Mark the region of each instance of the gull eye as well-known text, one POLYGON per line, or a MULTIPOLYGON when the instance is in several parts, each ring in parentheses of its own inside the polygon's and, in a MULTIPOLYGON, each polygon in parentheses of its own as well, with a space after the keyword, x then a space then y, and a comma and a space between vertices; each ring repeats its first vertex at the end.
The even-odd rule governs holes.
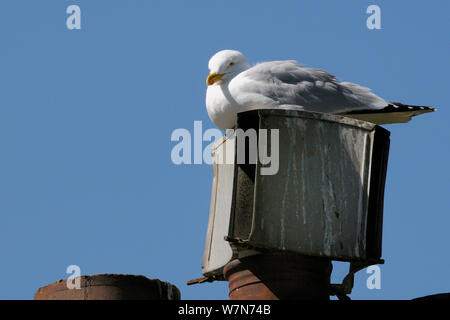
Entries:
POLYGON ((234 62, 230 62, 229 65, 229 67, 234 65, 234 62))

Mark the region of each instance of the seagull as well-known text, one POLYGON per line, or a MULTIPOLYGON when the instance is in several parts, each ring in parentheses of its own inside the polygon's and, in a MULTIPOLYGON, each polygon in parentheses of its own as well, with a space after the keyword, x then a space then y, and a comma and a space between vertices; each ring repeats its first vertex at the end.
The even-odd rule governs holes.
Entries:
POLYGON ((370 89, 351 82, 339 82, 337 78, 326 71, 314 68, 304 67, 294 60, 288 60, 264 62, 251 66, 242 53, 234 50, 223 50, 216 53, 209 61, 208 67, 210 72, 207 78, 206 108, 209 116, 213 123, 222 130, 233 129, 236 123, 237 113, 250 110, 283 107, 293 108, 308 111, 335 114, 379 124, 402 123, 409 122, 413 116, 435 111, 432 107, 408 105, 396 102, 389 102, 371 92, 370 89))

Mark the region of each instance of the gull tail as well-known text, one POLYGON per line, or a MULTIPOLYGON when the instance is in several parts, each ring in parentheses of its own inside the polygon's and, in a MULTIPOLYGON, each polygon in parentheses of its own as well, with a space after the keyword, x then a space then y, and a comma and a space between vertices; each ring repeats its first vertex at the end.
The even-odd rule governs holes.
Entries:
POLYGON ((397 102, 393 102, 388 104, 385 108, 374 110, 376 109, 369 109, 354 111, 343 114, 344 116, 373 123, 378 124, 383 124, 406 123, 410 121, 412 117, 418 115, 436 111, 436 109, 432 107, 422 106, 417 106, 407 105, 397 102))

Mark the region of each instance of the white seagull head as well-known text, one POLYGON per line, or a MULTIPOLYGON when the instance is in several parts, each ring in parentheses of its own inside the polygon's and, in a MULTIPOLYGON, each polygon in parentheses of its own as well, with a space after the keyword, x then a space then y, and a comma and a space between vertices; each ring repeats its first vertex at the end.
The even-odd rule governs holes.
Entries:
POLYGON ((238 51, 232 50, 223 50, 216 53, 209 61, 208 66, 210 73, 206 81, 208 86, 216 84, 226 84, 234 77, 238 74, 250 68, 250 65, 242 53, 238 51))

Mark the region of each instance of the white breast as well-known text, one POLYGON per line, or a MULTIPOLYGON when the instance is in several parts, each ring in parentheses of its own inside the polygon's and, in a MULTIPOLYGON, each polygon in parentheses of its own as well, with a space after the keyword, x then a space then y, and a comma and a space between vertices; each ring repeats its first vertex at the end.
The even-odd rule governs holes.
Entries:
POLYGON ((237 106, 234 100, 230 95, 226 86, 221 86, 216 84, 208 87, 206 95, 206 106, 208 114, 210 118, 216 126, 223 130, 234 128, 236 120, 236 115, 241 106, 237 106))
POLYGON ((251 90, 252 84, 253 81, 240 74, 232 79, 228 84, 224 83, 220 85, 218 84, 207 87, 206 100, 206 105, 209 116, 215 125, 223 130, 234 128, 236 121, 237 113, 258 108, 272 108, 279 104, 278 103, 269 98, 251 90))

